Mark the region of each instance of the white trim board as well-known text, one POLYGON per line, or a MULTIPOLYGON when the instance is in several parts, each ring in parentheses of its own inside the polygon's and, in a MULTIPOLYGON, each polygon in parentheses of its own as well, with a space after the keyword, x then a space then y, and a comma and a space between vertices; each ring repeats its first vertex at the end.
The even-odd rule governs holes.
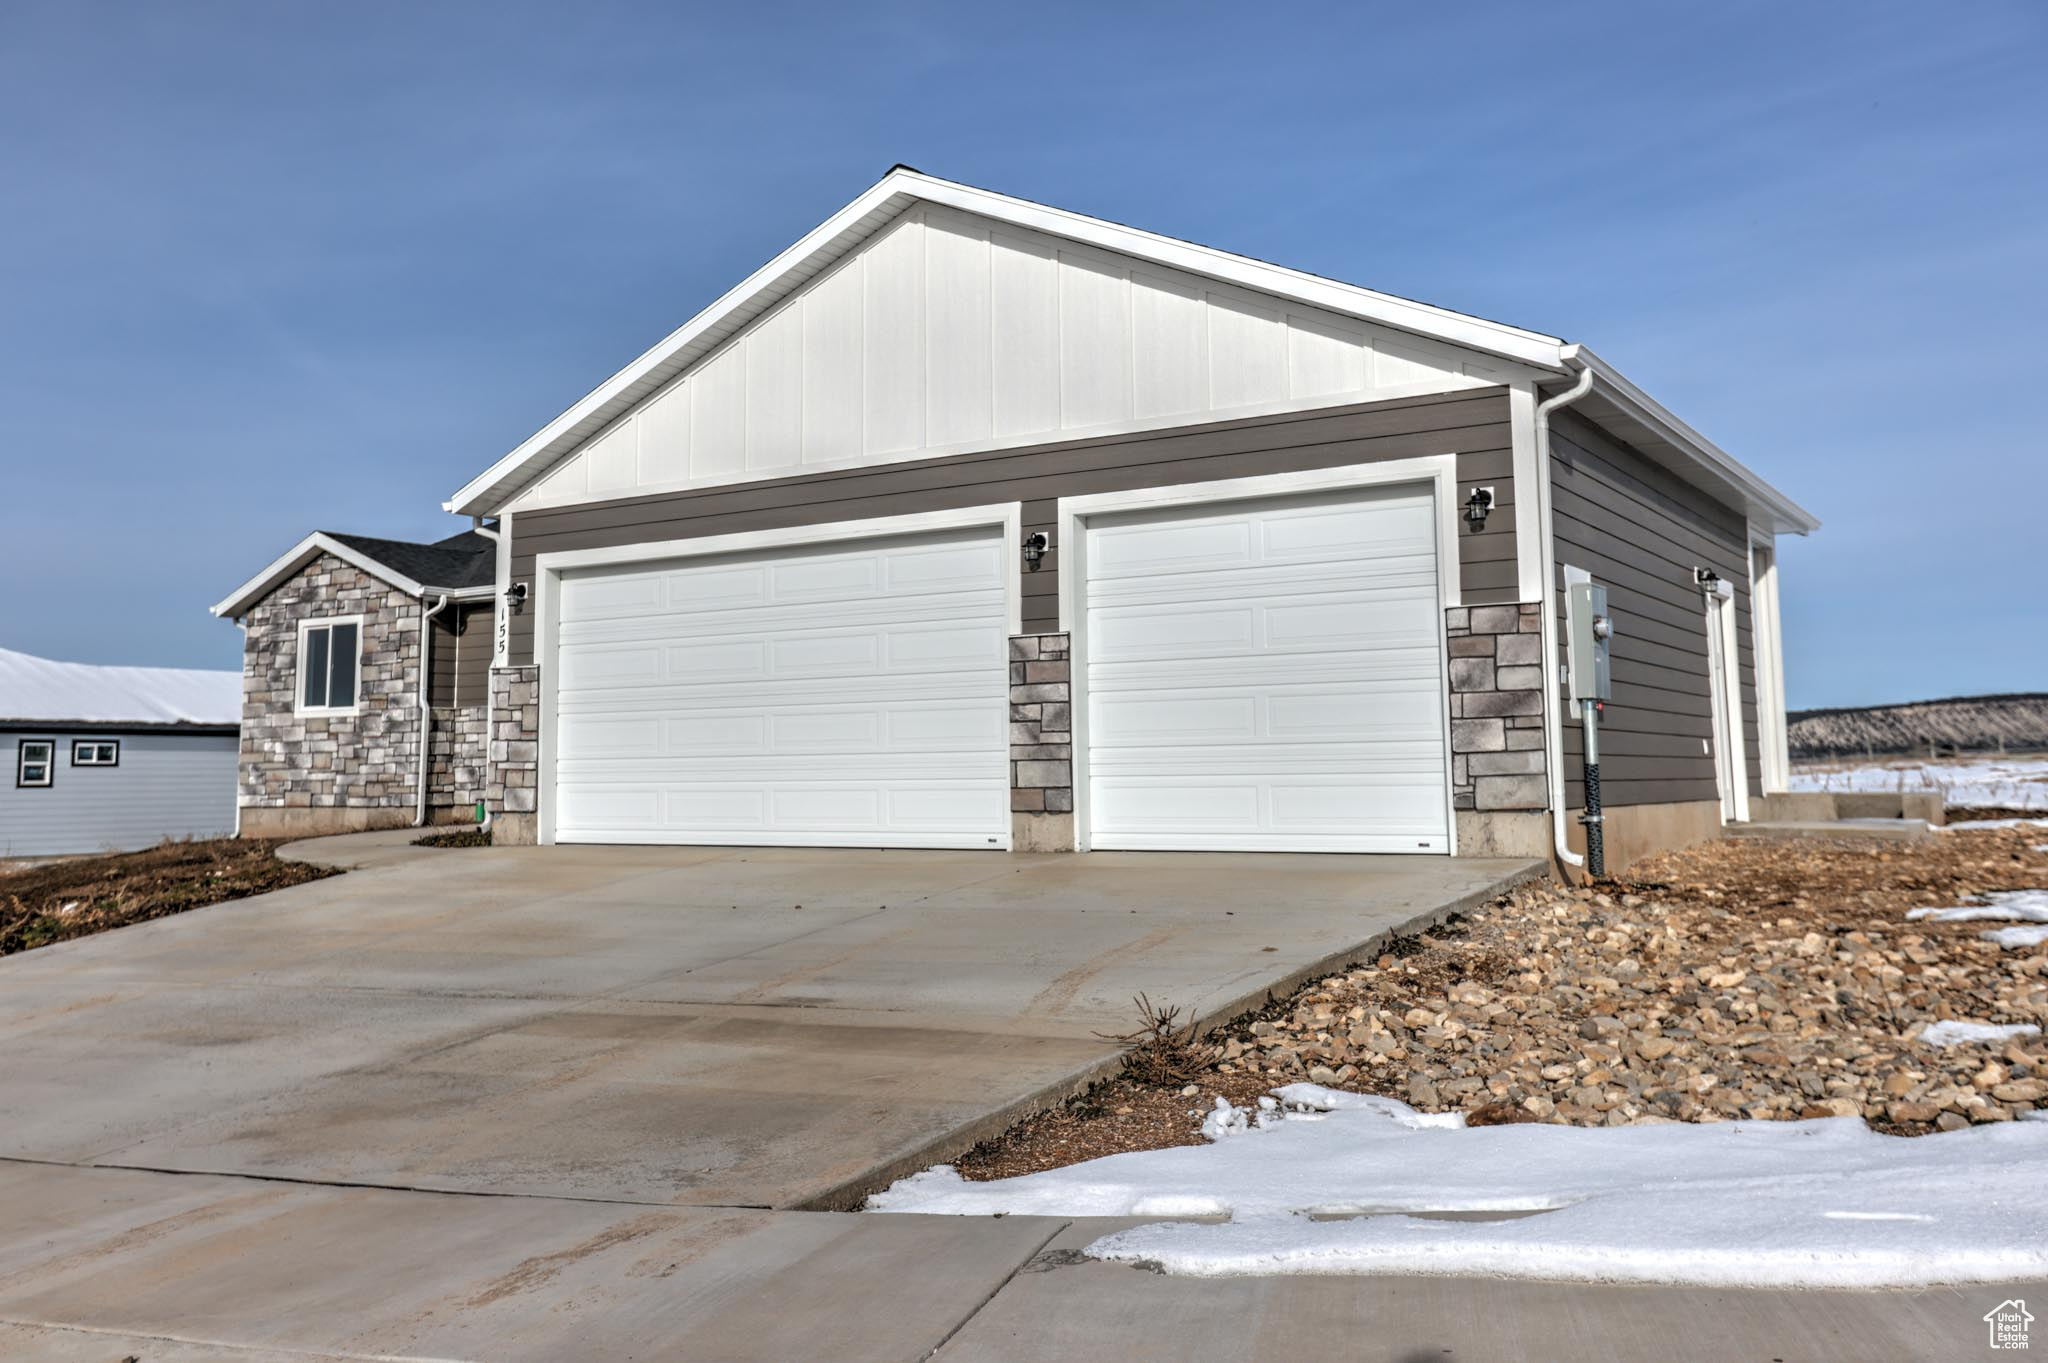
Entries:
MULTIPOLYGON (((548 552, 536 556, 533 573, 534 640, 532 658, 539 668, 539 714, 537 736, 536 811, 537 842, 544 845, 555 842, 554 816, 556 694, 560 670, 556 662, 562 574, 579 569, 811 547, 869 539, 898 538, 950 530, 997 527, 1009 552, 1017 552, 1022 537, 1022 504, 1011 502, 948 510, 592 549, 548 552)), ((1011 636, 1021 632, 1022 573, 1013 562, 1006 573, 1006 627, 1011 636)))
POLYGON ((315 718, 349 717, 360 714, 362 701, 362 658, 365 650, 364 617, 360 614, 303 617, 296 622, 293 680, 293 714, 300 717, 315 718), (309 706, 304 703, 307 636, 314 629, 330 629, 342 626, 353 626, 356 631, 356 651, 351 678, 351 703, 346 706, 309 706))

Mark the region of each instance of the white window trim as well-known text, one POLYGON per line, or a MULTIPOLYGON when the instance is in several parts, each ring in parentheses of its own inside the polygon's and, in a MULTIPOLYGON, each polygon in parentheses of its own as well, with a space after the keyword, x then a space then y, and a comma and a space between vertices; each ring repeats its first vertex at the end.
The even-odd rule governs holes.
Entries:
POLYGON ((297 622, 295 666, 293 672, 293 698, 295 715, 310 717, 345 717, 360 714, 362 693, 361 660, 364 646, 363 615, 308 617, 297 622), (356 628, 357 649, 352 703, 344 707, 305 705, 304 672, 308 635, 312 630, 353 624, 356 628))
POLYGON ((119 739, 74 738, 71 742, 70 766, 79 767, 117 767, 119 763, 121 745, 119 739), (93 749, 107 748, 112 750, 111 760, 99 761, 96 754, 92 759, 81 761, 79 757, 79 750, 83 747, 89 747, 93 749))
POLYGON ((18 740, 15 788, 40 789, 53 787, 58 743, 53 739, 26 738, 18 740), (24 780, 24 773, 29 761, 26 751, 31 747, 42 747, 48 751, 42 763, 45 772, 44 779, 37 781, 24 780))
POLYGON ((957 509, 601 548, 544 552, 535 557, 531 608, 535 622, 532 660, 539 666, 539 708, 535 799, 536 841, 543 845, 554 844, 554 805, 556 693, 560 670, 555 661, 562 574, 571 570, 810 547, 962 529, 997 527, 1005 548, 1006 556, 1006 629, 1011 636, 1021 632, 1022 571, 1021 567, 1022 505, 1012 502, 957 509))
POLYGON ((1459 565, 1457 455, 1450 453, 1309 471, 1257 476, 1058 499, 1058 624, 1069 637, 1070 697, 1074 833, 1077 852, 1093 848, 1088 792, 1087 647, 1085 624, 1085 535, 1088 518, 1136 511, 1414 484, 1430 485, 1436 514, 1439 674, 1445 681, 1442 697, 1444 788, 1448 856, 1458 856, 1457 817, 1452 781, 1451 724, 1444 611, 1462 604, 1459 565))

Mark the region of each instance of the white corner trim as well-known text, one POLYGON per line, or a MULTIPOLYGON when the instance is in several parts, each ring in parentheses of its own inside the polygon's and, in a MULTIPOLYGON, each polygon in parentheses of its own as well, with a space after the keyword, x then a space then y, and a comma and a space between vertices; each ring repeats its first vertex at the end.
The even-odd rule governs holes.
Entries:
POLYGON ((424 595, 426 586, 399 573, 322 532, 313 532, 209 610, 216 617, 235 617, 306 564, 325 552, 413 596, 424 595))
POLYGON ((1778 557, 1774 539, 1753 534, 1750 555, 1752 629, 1759 713, 1760 771, 1762 789, 1766 794, 1783 793, 1789 789, 1789 736, 1786 704, 1778 557))
POLYGON ((304 617, 296 622, 294 665, 292 679, 294 715, 315 718, 350 717, 360 713, 362 697, 362 658, 365 643, 362 614, 304 617), (352 703, 346 706, 307 706, 304 702, 304 675, 308 632, 314 629, 334 627, 352 624, 356 630, 356 654, 352 687, 352 703))
POLYGON ((1544 576, 1542 521, 1545 507, 1537 491, 1542 474, 1535 415, 1538 399, 1533 383, 1516 382, 1509 387, 1510 423, 1517 559, 1517 599, 1522 602, 1539 601, 1543 598, 1544 576))
POLYGON ((1058 499, 1056 549, 1059 555, 1058 618, 1060 631, 1073 635, 1081 617, 1085 523, 1091 516, 1155 509, 1417 483, 1432 484, 1436 516, 1439 595, 1445 608, 1462 605, 1458 550, 1457 455, 1448 453, 1330 468, 1063 498, 1058 499))
MULTIPOLYGON (((1017 501, 946 510, 663 541, 642 542, 613 547, 540 553, 535 560, 536 591, 541 589, 543 579, 570 570, 823 545, 848 541, 899 537, 951 530, 993 526, 1001 528, 1007 551, 1016 553, 1021 540, 1022 508, 1017 501)), ((1021 631, 1021 574, 1013 563, 1007 574, 1007 628, 1013 636, 1021 631)), ((535 661, 545 659, 537 641, 535 661)))

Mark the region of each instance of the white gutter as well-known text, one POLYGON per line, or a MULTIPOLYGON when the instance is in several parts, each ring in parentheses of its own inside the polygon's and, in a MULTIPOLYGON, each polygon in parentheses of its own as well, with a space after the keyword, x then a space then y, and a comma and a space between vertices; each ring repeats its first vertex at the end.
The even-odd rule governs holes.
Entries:
POLYGON ((1556 584, 1557 571, 1551 489, 1550 413, 1583 399, 1591 390, 1595 376, 1594 368, 1577 359, 1575 346, 1563 353, 1567 361, 1579 370, 1573 387, 1538 404, 1535 413, 1535 443, 1539 474, 1537 482, 1539 538, 1541 549, 1541 634, 1545 673, 1542 694, 1555 853, 1562 865, 1583 866, 1584 858, 1568 846, 1563 760, 1562 721, 1558 703, 1559 671, 1556 584))
POLYGON ((433 606, 422 613, 420 631, 418 698, 419 721, 418 742, 418 767, 416 789, 416 815, 413 827, 425 826, 430 768, 429 750, 431 721, 430 686, 431 620, 450 603, 451 595, 445 592, 438 596, 433 606))

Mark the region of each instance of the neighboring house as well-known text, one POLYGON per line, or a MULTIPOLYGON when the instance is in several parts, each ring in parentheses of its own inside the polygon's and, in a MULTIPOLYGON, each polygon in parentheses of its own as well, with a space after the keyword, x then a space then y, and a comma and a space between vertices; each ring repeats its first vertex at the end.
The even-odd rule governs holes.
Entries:
POLYGON ((252 836, 288 836, 470 820, 484 796, 488 718, 491 604, 496 570, 495 544, 487 535, 468 531, 428 545, 323 531, 310 534, 212 609, 216 615, 235 617, 245 632, 240 799, 242 833, 252 836))
MULTIPOLYGON (((1606 585, 1617 630, 1603 744, 1609 864, 1712 834, 1786 779, 1775 543, 1818 522, 1580 345, 899 168, 459 490, 445 508, 469 517, 496 550, 487 796, 501 841, 1544 854, 1577 829, 1579 723, 1553 684, 1566 567, 1606 585)), ((244 806, 298 807, 299 825, 354 826, 409 780, 413 751, 386 729, 379 777, 352 787, 349 738, 368 714, 280 724, 307 655, 289 643, 309 621, 358 614, 364 582, 307 551, 216 609, 248 617, 258 772, 244 774, 244 806), (310 792, 295 784, 322 754, 330 775, 310 792)), ((418 586, 390 591, 383 639, 361 638, 401 708, 415 689, 418 586)))
POLYGON ((171 837, 221 837, 235 832, 238 725, 242 709, 242 682, 235 672, 62 663, 0 648, 0 745, 10 772, 0 780, 0 858, 136 850, 171 837))

